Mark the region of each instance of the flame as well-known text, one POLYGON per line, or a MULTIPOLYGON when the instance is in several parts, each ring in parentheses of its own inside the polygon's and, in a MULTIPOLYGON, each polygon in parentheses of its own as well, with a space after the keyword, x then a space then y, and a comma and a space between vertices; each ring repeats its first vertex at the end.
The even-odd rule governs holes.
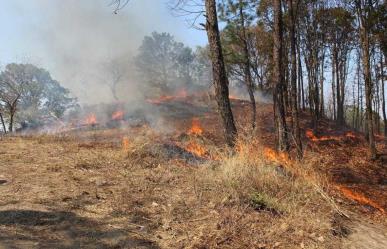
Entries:
POLYGON ((341 185, 336 185, 335 188, 342 192, 344 196, 361 204, 369 205, 383 213, 385 213, 385 211, 383 207, 382 207, 377 203, 371 200, 364 195, 364 194, 356 192, 348 188, 341 185))
POLYGON ((112 120, 123 120, 124 116, 124 112, 119 110, 117 111, 115 111, 112 115, 112 120))
POLYGON ((270 148, 265 148, 264 150, 264 154, 267 159, 274 162, 280 163, 285 165, 289 165, 291 164, 291 160, 287 154, 283 152, 277 152, 270 148))
POLYGON ((86 117, 85 122, 85 124, 90 125, 96 125, 97 123, 97 119, 95 115, 96 114, 90 114, 86 117))
POLYGON ((149 99, 145 100, 149 103, 154 104, 159 104, 173 100, 178 99, 183 99, 187 97, 188 95, 187 91, 185 89, 181 89, 177 91, 175 95, 163 95, 158 98, 154 99, 149 99))
POLYGON ((190 142, 186 147, 185 149, 191 153, 195 155, 200 157, 204 157, 207 153, 207 151, 203 146, 199 144, 194 142, 190 142))
POLYGON ((229 97, 230 100, 239 100, 239 98, 237 96, 233 95, 230 94, 229 97))
MULTIPOLYGON (((338 141, 342 139, 344 137, 338 136, 324 136, 318 137, 314 134, 312 130, 307 130, 306 133, 306 138, 307 136, 310 140, 315 142, 320 141, 325 141, 334 140, 338 141)), ((353 132, 349 131, 345 133, 344 136, 348 138, 356 138, 356 136, 353 132)))
POLYGON ((187 133, 191 135, 201 135, 203 134, 203 130, 200 124, 200 122, 198 118, 193 118, 192 120, 192 124, 190 129, 189 129, 187 133))
POLYGON ((122 142, 122 148, 124 151, 128 151, 129 147, 129 138, 127 137, 123 137, 122 142))
POLYGON ((352 131, 348 131, 345 135, 346 137, 351 138, 356 138, 356 136, 352 131))

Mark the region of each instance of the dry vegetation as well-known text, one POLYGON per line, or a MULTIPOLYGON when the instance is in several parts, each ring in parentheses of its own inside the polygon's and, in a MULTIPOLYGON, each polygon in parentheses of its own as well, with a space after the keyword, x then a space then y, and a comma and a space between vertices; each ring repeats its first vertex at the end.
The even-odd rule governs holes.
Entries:
MULTIPOLYGON (((200 120, 207 129, 199 134, 192 132, 185 119, 175 125, 181 133, 159 133, 147 126, 124 129, 92 129, 76 131, 55 135, 12 136, 3 138, 0 154, 1 179, 6 180, 0 184, 0 248, 266 248, 349 248, 364 248, 376 242, 376 248, 386 242, 383 222, 385 215, 374 208, 367 207, 369 218, 380 221, 372 226, 361 218, 359 210, 365 210, 353 200, 345 199, 331 184, 332 179, 322 171, 324 160, 316 151, 307 153, 305 162, 299 163, 283 155, 278 155, 265 145, 271 141, 267 132, 251 136, 241 130, 236 152, 232 152, 219 145, 214 126, 214 115, 206 115, 200 120), (370 242, 354 234, 371 234, 370 242)), ((257 129, 258 134, 268 127, 263 113, 261 128, 257 129)))
POLYGON ((332 218, 336 212, 317 188, 317 183, 294 176, 287 170, 262 160, 262 153, 251 153, 250 145, 242 148, 240 153, 233 154, 225 152, 221 160, 190 163, 179 151, 165 153, 165 144, 150 139, 156 139, 146 132, 133 139, 128 148, 123 149, 120 144, 106 141, 107 132, 93 131, 81 142, 76 137, 11 137, 3 139, 1 162, 3 175, 9 182, 0 188, 2 193, 0 220, 3 247, 46 248, 74 248, 78 247, 95 248, 126 248, 130 247, 147 248, 298 248, 338 248, 340 240, 332 234, 332 218))

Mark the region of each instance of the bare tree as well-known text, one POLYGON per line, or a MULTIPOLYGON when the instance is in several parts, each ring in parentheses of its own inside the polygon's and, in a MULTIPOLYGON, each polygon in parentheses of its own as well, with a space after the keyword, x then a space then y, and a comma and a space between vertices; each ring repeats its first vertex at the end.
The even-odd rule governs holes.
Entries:
POLYGON ((287 151, 289 148, 286 120, 285 118, 284 93, 284 89, 283 60, 283 30, 282 9, 282 5, 281 0, 273 0, 274 10, 274 31, 273 35, 274 45, 273 53, 274 69, 273 84, 274 90, 273 94, 274 106, 274 117, 276 129, 277 147, 279 151, 287 151))
POLYGON ((114 99, 114 100, 118 101, 119 99, 118 95, 117 94, 117 87, 123 78, 126 70, 127 65, 123 59, 117 58, 116 58, 108 60, 105 64, 104 62, 103 67, 106 72, 107 78, 105 79, 104 80, 111 92, 114 99))
POLYGON ((360 45, 362 53, 363 70, 365 85, 366 111, 366 120, 369 148, 370 157, 374 160, 377 156, 377 152, 375 143, 372 106, 372 93, 373 85, 371 77, 370 56, 370 20, 372 13, 371 14, 373 7, 371 1, 363 0, 356 0, 355 4, 359 25, 360 41, 360 45))
POLYGON ((291 64, 291 99, 292 107, 293 129, 293 137, 294 135, 296 145, 298 158, 302 158, 303 155, 301 137, 299 123, 299 113, 297 99, 297 59, 296 42, 296 38, 295 29, 298 7, 298 0, 295 4, 293 0, 287 0, 289 9, 290 21, 290 28, 291 64))

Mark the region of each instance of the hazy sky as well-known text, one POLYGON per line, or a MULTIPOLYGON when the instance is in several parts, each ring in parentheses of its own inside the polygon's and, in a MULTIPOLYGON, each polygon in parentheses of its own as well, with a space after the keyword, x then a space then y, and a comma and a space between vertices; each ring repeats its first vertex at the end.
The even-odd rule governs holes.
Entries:
POLYGON ((53 76, 66 86, 75 91, 83 87, 83 91, 89 91, 92 84, 90 75, 98 72, 98 67, 104 60, 124 54, 134 55, 144 36, 149 34, 153 31, 168 32, 174 35, 176 39, 192 47, 206 44, 206 36, 205 32, 190 28, 184 17, 173 17, 166 4, 168 0, 131 0, 127 6, 117 14, 113 14, 113 7, 109 6, 110 0, 0 0, 0 63, 3 67, 8 62, 32 62, 49 70, 53 76))

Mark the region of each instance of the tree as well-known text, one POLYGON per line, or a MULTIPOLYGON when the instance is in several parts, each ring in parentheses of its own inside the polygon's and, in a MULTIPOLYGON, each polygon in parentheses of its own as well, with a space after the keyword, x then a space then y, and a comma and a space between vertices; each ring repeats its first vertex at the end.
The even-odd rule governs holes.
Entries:
POLYGON ((7 132, 4 120, 2 112, 0 112, 0 119, 3 131, 5 134, 7 132))
POLYGON ((313 128, 317 131, 319 121, 321 117, 322 102, 321 99, 323 98, 321 88, 323 84, 323 73, 325 57, 325 32, 326 34, 324 19, 321 15, 321 11, 324 7, 325 1, 314 0, 312 1, 303 1, 300 7, 301 12, 300 15, 300 45, 302 46, 303 56, 307 74, 308 84, 308 96, 309 108, 313 118, 313 128))
POLYGON ((274 118, 275 122, 277 143, 277 147, 279 151, 286 151, 289 149, 288 136, 287 126, 285 117, 284 94, 284 89, 283 60, 282 62, 283 54, 283 30, 282 9, 282 5, 281 0, 273 0, 274 22, 274 29, 273 38, 274 42, 273 55, 274 67, 273 86, 274 90, 273 94, 274 106, 274 118))
POLYGON ((372 104, 372 93, 373 85, 371 77, 370 58, 370 21, 373 9, 372 2, 365 0, 354 0, 359 25, 360 45, 362 54, 363 72, 365 84, 366 111, 366 119, 369 149, 370 157, 374 160, 377 156, 377 149, 376 151, 374 132, 372 104))
POLYGON ((123 79, 125 75, 125 71, 126 71, 129 65, 125 58, 121 57, 123 58, 115 58, 107 60, 108 61, 101 66, 103 66, 102 71, 103 69, 106 73, 105 72, 106 77, 104 80, 107 85, 109 88, 115 101, 116 101, 120 100, 117 94, 117 89, 118 85, 123 79))
POLYGON ((76 105, 76 99, 69 97, 69 91, 61 86, 57 81, 53 80, 48 72, 31 64, 19 64, 13 63, 7 65, 4 71, 0 75, 0 100, 5 107, 8 118, 9 131, 13 132, 16 119, 22 127, 35 127, 43 124, 51 119, 57 119, 61 117, 67 109, 76 105))
POLYGON ((243 77, 250 99, 252 112, 251 121, 252 128, 254 129, 256 125, 256 106, 254 93, 255 87, 252 76, 251 69, 251 58, 249 48, 249 39, 250 33, 248 31, 251 21, 254 20, 250 12, 255 9, 255 4, 245 0, 239 0, 235 1, 231 1, 223 2, 220 6, 221 19, 227 21, 227 26, 224 33, 228 38, 224 49, 227 49, 226 61, 229 56, 229 61, 241 68, 243 77))
POLYGON ((0 75, 0 98, 2 102, 3 102, 9 118, 8 122, 9 126, 8 128, 9 132, 13 132, 14 119, 18 106, 21 97, 26 88, 28 83, 33 82, 33 78, 31 72, 31 65, 25 65, 12 63, 7 65, 5 69, 0 75))
POLYGON ((345 87, 348 71, 348 62, 350 53, 354 44, 354 40, 355 36, 354 31, 354 17, 350 12, 343 7, 334 7, 324 10, 324 12, 328 32, 327 41, 331 48, 332 60, 332 66, 333 70, 332 79, 335 83, 334 91, 335 93, 335 101, 337 108, 335 111, 336 115, 336 121, 338 125, 344 125, 345 121, 344 109, 345 99, 345 87))
POLYGON ((135 59, 135 64, 143 79, 151 86, 163 92, 167 92, 178 85, 188 85, 192 81, 190 69, 194 60, 194 56, 191 49, 182 43, 175 41, 173 36, 167 33, 160 33, 154 32, 149 36, 145 37, 139 49, 139 53, 135 59))
POLYGON ((206 28, 211 56, 212 66, 213 82, 215 90, 215 98, 218 106, 218 110, 221 116, 223 124, 226 143, 231 146, 234 146, 236 138, 237 132, 235 125, 230 103, 229 96, 228 80, 225 67, 221 44, 218 25, 216 5, 215 0, 205 0, 206 20, 205 28, 206 28))
POLYGON ((297 62, 296 39, 296 35, 295 31, 296 21, 298 9, 298 0, 295 5, 293 0, 287 0, 288 4, 290 20, 289 27, 290 34, 291 66, 291 99, 292 107, 293 129, 293 135, 295 140, 298 158, 302 158, 303 155, 301 137, 299 123, 299 112, 298 108, 299 106, 297 100, 298 100, 297 93, 297 62))

